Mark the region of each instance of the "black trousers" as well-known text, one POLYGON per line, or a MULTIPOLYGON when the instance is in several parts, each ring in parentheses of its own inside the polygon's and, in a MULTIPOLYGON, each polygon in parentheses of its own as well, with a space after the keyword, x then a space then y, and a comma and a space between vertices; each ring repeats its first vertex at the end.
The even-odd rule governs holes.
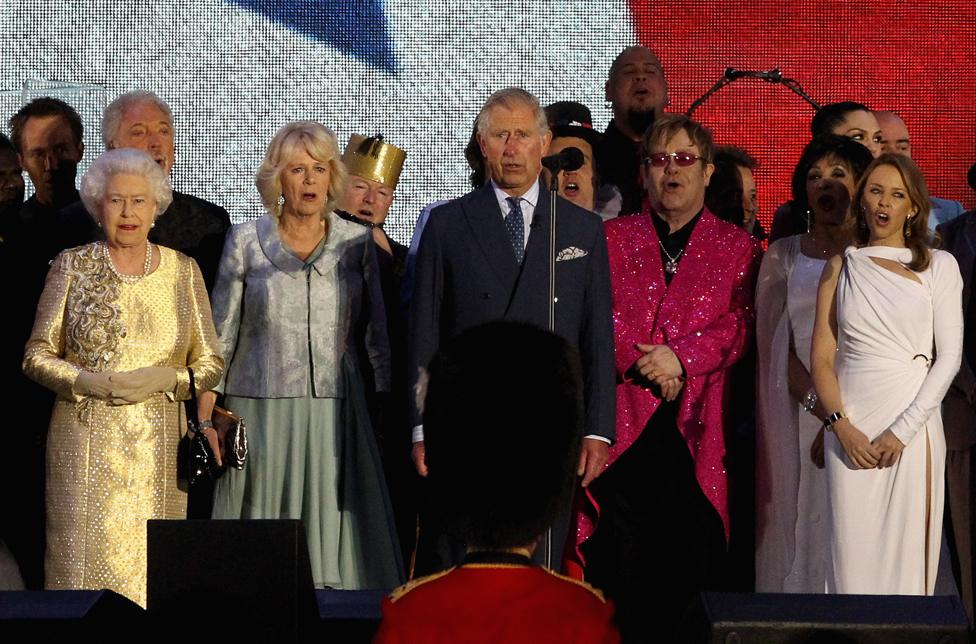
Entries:
POLYGON ((695 477, 691 456, 676 426, 676 405, 664 403, 655 413, 637 440, 591 488, 600 505, 601 513, 596 533, 583 546, 587 581, 599 588, 614 602, 623 642, 672 642, 685 610, 701 590, 724 590, 727 558, 723 523, 718 514, 701 490, 695 477))

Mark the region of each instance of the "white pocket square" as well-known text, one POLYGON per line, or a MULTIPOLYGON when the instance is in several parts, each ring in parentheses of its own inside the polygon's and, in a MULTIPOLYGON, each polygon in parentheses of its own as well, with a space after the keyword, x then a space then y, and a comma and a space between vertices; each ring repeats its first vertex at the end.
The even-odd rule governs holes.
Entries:
POLYGON ((570 246, 562 250, 557 254, 556 261, 566 261, 580 258, 585 256, 589 253, 581 249, 574 246, 570 246))

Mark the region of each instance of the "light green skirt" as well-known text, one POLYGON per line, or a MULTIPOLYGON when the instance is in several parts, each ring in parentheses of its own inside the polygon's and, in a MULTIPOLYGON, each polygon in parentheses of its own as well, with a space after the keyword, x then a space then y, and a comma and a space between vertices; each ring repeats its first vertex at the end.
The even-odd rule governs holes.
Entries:
POLYGON ((403 566, 380 458, 361 391, 351 391, 348 398, 305 398, 262 399, 227 396, 227 408, 245 419, 248 434, 249 456, 244 471, 230 470, 216 484, 213 519, 301 519, 306 529, 314 586, 344 589, 393 588, 404 582, 403 566))

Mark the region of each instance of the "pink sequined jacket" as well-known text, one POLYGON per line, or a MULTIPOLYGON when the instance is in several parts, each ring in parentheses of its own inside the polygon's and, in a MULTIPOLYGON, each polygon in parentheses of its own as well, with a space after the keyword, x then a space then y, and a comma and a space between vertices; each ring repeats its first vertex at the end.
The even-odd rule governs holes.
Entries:
MULTIPOLYGON (((651 391, 627 379, 626 372, 641 355, 634 344, 667 344, 685 366, 687 379, 679 398, 678 426, 694 459, 697 479, 706 496, 721 516, 728 534, 729 525, 727 472, 724 464, 723 403, 726 370, 740 358, 752 331, 754 319, 754 285, 762 250, 757 242, 742 230, 716 218, 706 209, 693 231, 670 287, 665 283, 658 238, 648 212, 607 221, 606 227, 611 273, 616 372, 617 436, 610 450, 610 465, 634 442, 661 401, 651 391)), ((584 507, 578 518, 577 543, 582 543, 594 532, 594 507, 584 507)))

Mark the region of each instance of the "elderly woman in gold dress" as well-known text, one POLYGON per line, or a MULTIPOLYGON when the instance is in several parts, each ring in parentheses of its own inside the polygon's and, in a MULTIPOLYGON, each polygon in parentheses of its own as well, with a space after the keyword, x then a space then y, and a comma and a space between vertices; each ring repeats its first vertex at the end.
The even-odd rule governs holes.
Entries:
POLYGON ((53 261, 38 308, 35 324, 25 351, 24 370, 28 376, 57 393, 47 444, 47 518, 46 587, 53 589, 110 588, 145 606, 146 592, 146 520, 185 518, 186 494, 177 487, 177 445, 187 424, 182 400, 190 398, 190 369, 200 392, 218 383, 223 367, 203 280, 197 264, 179 252, 150 243, 147 238, 155 219, 173 200, 170 186, 160 167, 144 152, 126 149, 106 152, 95 161, 82 180, 82 200, 103 231, 105 240, 66 250, 53 261))

